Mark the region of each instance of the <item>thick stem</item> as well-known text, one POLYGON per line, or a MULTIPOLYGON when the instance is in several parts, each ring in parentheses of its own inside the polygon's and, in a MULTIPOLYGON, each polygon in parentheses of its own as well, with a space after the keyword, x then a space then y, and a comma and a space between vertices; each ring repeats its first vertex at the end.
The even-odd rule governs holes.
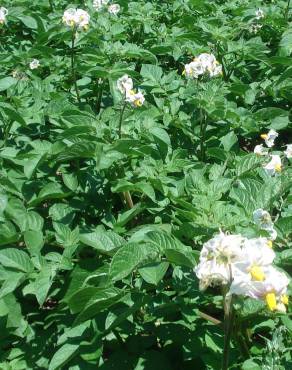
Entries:
POLYGON ((131 209, 135 206, 134 205, 131 195, 129 191, 125 191, 127 192, 123 192, 123 195, 126 203, 129 209, 131 209))
POLYGON ((232 295, 225 294, 224 298, 224 346, 222 364, 222 370, 228 370, 230 348, 230 345, 231 336, 233 325, 233 312, 232 295))
POLYGON ((224 346, 222 364, 222 370, 228 370, 229 358, 230 346, 231 336, 233 328, 233 321, 234 317, 233 312, 233 299, 232 294, 228 293, 233 280, 231 264, 228 264, 229 276, 229 283, 224 289, 223 293, 224 315, 224 346))
POLYGON ((78 88, 77 83, 76 77, 75 58, 75 52, 74 48, 75 46, 75 41, 76 29, 74 28, 72 29, 71 48, 71 68, 73 79, 74 86, 78 102, 79 103, 81 102, 78 88))

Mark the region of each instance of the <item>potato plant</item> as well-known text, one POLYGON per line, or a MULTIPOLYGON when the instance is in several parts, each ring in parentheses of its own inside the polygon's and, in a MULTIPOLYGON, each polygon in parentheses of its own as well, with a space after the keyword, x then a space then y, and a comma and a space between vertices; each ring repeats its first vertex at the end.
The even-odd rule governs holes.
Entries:
POLYGON ((46 369, 51 370, 111 370, 218 370, 222 369, 265 370, 292 369, 292 322, 289 308, 290 278, 292 271, 291 113, 292 89, 292 6, 289 0, 134 0, 82 0, 73 2, 62 0, 3 0, 0 4, 0 208, 0 370, 46 369))

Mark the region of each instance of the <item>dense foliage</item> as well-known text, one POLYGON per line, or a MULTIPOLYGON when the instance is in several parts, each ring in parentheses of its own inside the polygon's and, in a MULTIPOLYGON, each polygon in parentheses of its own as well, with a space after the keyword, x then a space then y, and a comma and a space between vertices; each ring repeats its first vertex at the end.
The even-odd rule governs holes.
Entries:
MULTIPOLYGON (((292 12, 289 8, 290 1, 224 0, 162 0, 136 1, 118 0, 119 9, 109 12, 106 4, 97 10, 92 1, 38 0, 6 0, 0 4, 9 11, 0 11, 0 81, 0 280, 1 370, 44 369, 80 369, 157 370, 220 369, 224 342, 222 298, 220 287, 210 287, 202 292, 193 270, 198 261, 202 245, 221 230, 251 238, 268 235, 254 222, 253 211, 261 209, 270 212, 277 237, 273 243, 276 267, 291 275, 292 250, 291 159, 283 153, 291 142, 290 105, 292 98, 292 12), (185 66, 202 53, 213 53, 222 68, 222 75, 191 78, 185 74, 185 66), (271 174, 264 169, 270 158, 253 153, 255 146, 265 142, 260 136, 271 129, 279 134, 268 153, 281 156, 282 169, 271 174), (133 79, 135 89, 143 94, 145 102, 130 104, 117 88, 117 80, 126 74, 133 79), (90 16, 88 26, 72 27, 61 20, 65 10, 72 7, 86 10, 90 16)), ((292 321, 288 313, 271 312, 260 299, 236 297, 236 318, 231 342, 230 369, 292 369, 291 345, 292 321)))

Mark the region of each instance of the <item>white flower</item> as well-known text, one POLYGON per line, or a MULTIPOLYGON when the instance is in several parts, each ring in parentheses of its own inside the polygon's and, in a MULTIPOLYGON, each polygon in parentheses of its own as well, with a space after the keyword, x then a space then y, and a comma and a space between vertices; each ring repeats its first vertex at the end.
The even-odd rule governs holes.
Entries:
POLYGON ((264 156, 268 155, 268 149, 263 147, 263 144, 259 144, 261 145, 256 145, 254 149, 254 153, 259 156, 264 156))
POLYGON ((195 61, 197 61, 201 63, 204 69, 212 69, 215 65, 216 63, 216 59, 214 55, 213 54, 203 53, 196 58, 195 57, 195 61))
POLYGON ((118 79, 117 82, 117 87, 120 92, 121 92, 124 96, 126 92, 133 89, 133 81, 126 73, 125 75, 118 79))
POLYGON ((271 160, 269 163, 264 166, 264 169, 268 175, 272 176, 276 174, 276 173, 280 173, 282 169, 282 165, 280 156, 278 155, 271 155, 271 160))
POLYGON ((216 65, 213 69, 209 70, 210 77, 215 77, 219 75, 222 75, 223 71, 222 73, 222 65, 216 65))
POLYGON ((292 158, 292 144, 288 144, 287 147, 286 151, 284 152, 285 156, 289 159, 292 158))
POLYGON ((190 63, 185 65, 185 69, 184 72, 186 76, 186 77, 193 78, 198 78, 198 76, 204 74, 205 71, 203 65, 198 61, 194 61, 190 63))
MULTIPOLYGON (((272 241, 276 239, 277 237, 277 232, 274 228, 274 225, 271 218, 270 213, 262 209, 258 209, 253 212, 253 217, 254 223, 255 223, 261 228, 259 229, 265 230, 268 234, 269 232, 269 240, 272 241)), ((272 242, 271 245, 272 247, 272 242)))
POLYGON ((289 280, 285 274, 279 271, 272 266, 264 266, 256 270, 255 269, 253 274, 249 273, 247 274, 238 268, 234 270, 234 278, 230 290, 231 293, 245 296, 265 301, 269 309, 272 311, 278 310, 282 312, 286 310, 284 306, 288 304, 287 287, 289 284, 289 280))
POLYGON ((272 129, 266 134, 264 134, 260 135, 262 139, 264 139, 266 144, 269 148, 274 146, 274 142, 277 137, 278 137, 278 133, 274 130, 272 129))
POLYGON ((8 14, 8 10, 4 7, 0 7, 0 24, 4 24, 6 19, 6 17, 8 14))
POLYGON ((231 283, 232 275, 232 267, 234 262, 242 260, 242 246, 244 239, 241 235, 227 235, 221 232, 204 244, 200 254, 200 261, 194 270, 200 281, 200 289, 206 289, 209 285, 226 284, 231 283))
POLYGON ((84 28, 84 29, 88 28, 89 23, 90 19, 90 18, 89 14, 85 11, 81 9, 77 9, 76 12, 77 23, 79 27, 84 28))
POLYGON ((89 14, 85 11, 81 9, 68 8, 64 13, 62 19, 64 24, 70 27, 75 27, 82 28, 86 30, 87 29, 89 24, 90 18, 89 14))
POLYGON ((126 97, 125 101, 129 102, 133 107, 141 107, 144 103, 145 99, 143 93, 140 91, 136 92, 133 90, 126 90, 126 97))
MULTIPOLYGON (((236 283, 244 281, 245 283, 248 281, 263 281, 265 278, 265 268, 271 265, 275 257, 275 253, 270 246, 269 240, 266 238, 254 238, 252 239, 246 239, 242 248, 242 257, 240 261, 234 263, 233 270, 233 276, 234 286, 237 286, 236 283)), ((232 292, 236 293, 235 292, 233 287, 232 292)), ((238 290, 241 286, 239 283, 238 290)), ((243 294, 238 292, 235 294, 243 294)))
POLYGON ((264 18, 264 14, 263 10, 259 8, 260 9, 256 10, 255 15, 257 20, 261 20, 259 19, 264 18))
POLYGON ((109 0, 94 0, 93 3, 93 8, 98 11, 99 10, 103 8, 103 7, 109 3, 109 0))
POLYGON ((277 237, 277 231, 272 227, 268 229, 265 230, 269 233, 269 239, 270 241, 274 241, 277 237))
POLYGON ((31 70, 37 69, 40 65, 40 63, 38 59, 34 59, 30 62, 29 66, 31 70))
POLYGON ((264 210, 260 208, 260 209, 255 210, 253 213, 253 219, 254 221, 260 228, 265 230, 270 228, 273 227, 273 223, 270 215, 269 212, 264 210))
POLYGON ((108 12, 111 14, 115 15, 119 13, 121 8, 120 9, 120 5, 118 4, 113 4, 108 7, 108 12))
POLYGON ((184 73, 186 77, 197 78, 201 75, 205 74, 209 74, 210 77, 214 77, 219 75, 222 74, 222 67, 218 62, 213 54, 203 53, 197 57, 190 63, 185 65, 184 73))
POLYGON ((252 24, 250 28, 250 32, 252 33, 256 33, 254 34, 258 33, 258 32, 262 27, 262 25, 260 24, 252 24))

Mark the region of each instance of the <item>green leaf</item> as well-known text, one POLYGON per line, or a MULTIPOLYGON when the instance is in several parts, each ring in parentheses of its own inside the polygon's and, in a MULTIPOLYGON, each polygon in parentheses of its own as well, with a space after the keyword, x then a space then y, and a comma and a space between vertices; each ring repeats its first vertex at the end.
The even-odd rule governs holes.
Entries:
POLYGON ((108 308, 122 299, 128 292, 112 287, 108 288, 84 287, 74 293, 70 298, 68 302, 69 307, 73 313, 79 313, 75 321, 76 325, 91 318, 96 315, 100 312, 108 308))
POLYGON ((230 131, 232 132, 230 132, 224 136, 220 138, 221 143, 223 144, 224 150, 228 152, 238 141, 237 137, 234 132, 230 131))
POLYGON ((169 136, 165 130, 161 128, 157 127, 154 127, 150 129, 150 133, 152 134, 160 152, 162 157, 164 158, 166 157, 169 150, 171 150, 171 144, 169 136))
POLYGON ((62 369, 64 365, 68 362, 75 356, 78 351, 80 344, 74 344, 66 343, 60 348, 58 350, 53 356, 50 362, 48 370, 57 370, 62 369))
POLYGON ((162 75, 163 72, 161 67, 154 65, 147 64, 143 64, 140 73, 143 78, 150 81, 155 84, 160 84, 160 82, 162 75))
POLYGON ((0 91, 4 91, 11 87, 17 83, 17 79, 10 77, 5 77, 1 79, 0 80, 0 91))
POLYGON ((80 241, 85 244, 90 246, 102 253, 108 254, 112 254, 112 252, 119 248, 124 244, 125 244, 125 240, 113 231, 96 231, 92 233, 81 234, 80 237, 80 241))
POLYGON ((254 154, 249 154, 245 156, 239 158, 236 169, 236 174, 237 176, 241 176, 247 172, 249 172, 258 168, 260 168, 264 160, 264 159, 254 154))
POLYGON ((138 270, 142 277, 146 282, 150 284, 157 285, 163 278, 169 266, 169 262, 158 262, 154 263, 151 263, 144 266, 138 269, 138 270))
POLYGON ((20 18, 20 19, 26 27, 30 28, 31 29, 37 29, 38 25, 36 20, 33 17, 25 15, 22 15, 20 18))
POLYGON ((114 281, 120 280, 126 277, 140 265, 158 257, 158 249, 153 245, 149 243, 145 244, 131 243, 120 248, 113 257, 110 265, 109 276, 109 280, 114 281))
POLYGON ((28 249, 31 254, 35 255, 39 254, 39 253, 42 248, 44 244, 43 234, 41 231, 37 230, 27 230, 24 234, 24 240, 26 245, 28 249))
POLYGON ((245 361, 242 366, 242 370, 260 370, 263 368, 260 366, 251 359, 249 359, 245 361))
POLYGON ((4 249, 0 250, 0 262, 3 266, 11 268, 25 272, 30 272, 33 270, 33 266, 27 253, 23 251, 13 248, 7 248, 9 249, 4 249))
POLYGON ((189 251, 181 251, 173 249, 166 249, 165 252, 166 257, 168 261, 177 265, 181 266, 185 266, 190 268, 194 268, 196 265, 196 259, 193 253, 189 251))
POLYGON ((64 183, 70 190, 75 191, 77 190, 78 184, 78 180, 76 176, 77 175, 71 174, 62 174, 63 181, 64 183))

